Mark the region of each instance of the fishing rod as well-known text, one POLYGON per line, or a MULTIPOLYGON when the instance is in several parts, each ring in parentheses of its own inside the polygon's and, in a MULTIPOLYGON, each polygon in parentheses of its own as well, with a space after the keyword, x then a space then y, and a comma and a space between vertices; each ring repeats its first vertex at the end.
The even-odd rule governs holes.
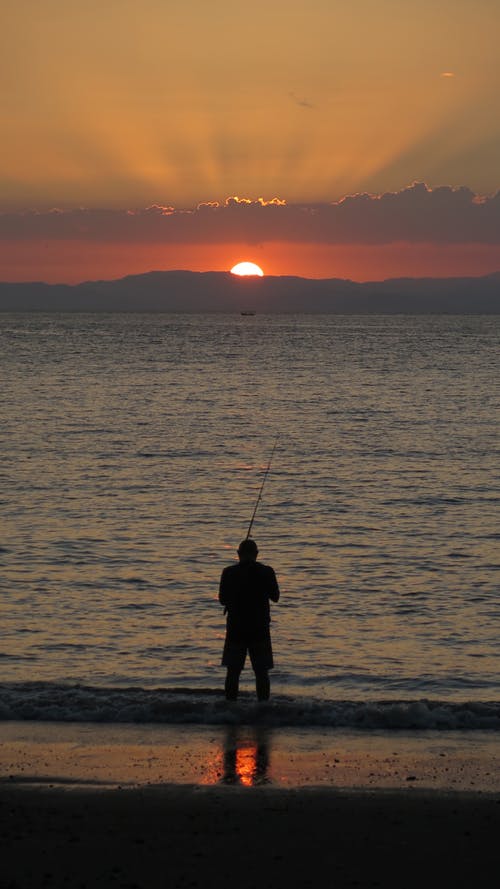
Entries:
POLYGON ((245 539, 249 539, 252 528, 259 504, 262 498, 262 495, 266 480, 270 470, 273 458, 277 445, 279 437, 279 433, 277 433, 275 441, 271 453, 269 460, 263 479, 252 516, 245 539))

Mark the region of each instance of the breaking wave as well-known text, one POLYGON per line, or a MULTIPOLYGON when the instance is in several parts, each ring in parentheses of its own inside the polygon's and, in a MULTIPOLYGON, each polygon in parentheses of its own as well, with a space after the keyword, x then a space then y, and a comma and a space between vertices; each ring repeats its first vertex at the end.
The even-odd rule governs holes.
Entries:
POLYGON ((323 700, 277 695, 267 704, 258 704, 250 693, 243 693, 237 704, 226 704, 220 689, 162 688, 157 689, 96 687, 39 682, 26 683, 0 683, 0 720, 103 723, 198 724, 212 725, 261 723, 273 726, 348 728, 366 730, 485 730, 500 731, 500 702, 447 702, 435 700, 393 700, 369 701, 323 700))

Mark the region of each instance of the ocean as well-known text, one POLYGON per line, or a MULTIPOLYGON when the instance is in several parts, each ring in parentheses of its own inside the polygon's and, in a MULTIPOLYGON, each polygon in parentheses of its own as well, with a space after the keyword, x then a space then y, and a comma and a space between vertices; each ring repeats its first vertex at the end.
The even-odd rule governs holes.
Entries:
POLYGON ((500 730, 499 499, 500 316, 119 315, 0 315, 1 411, 1 568, 0 719, 219 724, 228 720, 264 718, 275 725, 500 730), (271 609, 275 664, 271 701, 263 711, 255 705, 251 668, 244 670, 240 710, 229 710, 222 697, 224 618, 217 597, 220 571, 236 557, 236 547, 246 533, 273 446, 280 435, 253 528, 261 559, 276 568, 282 600, 271 609))

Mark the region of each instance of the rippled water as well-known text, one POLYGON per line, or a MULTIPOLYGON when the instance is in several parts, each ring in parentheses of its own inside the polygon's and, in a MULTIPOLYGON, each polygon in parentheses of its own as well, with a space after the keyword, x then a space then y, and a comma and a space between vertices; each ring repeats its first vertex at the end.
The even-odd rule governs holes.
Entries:
MULTIPOLYGON (((0 316, 0 351, 2 372, 1 477, 1 669, 5 682, 40 680, 110 686, 219 688, 223 680, 220 657, 225 622, 216 598, 219 574, 246 531, 275 435, 281 436, 253 531, 263 558, 276 568, 283 599, 273 610, 274 691, 323 698, 500 700, 499 660, 500 476, 499 443, 500 317, 208 316, 0 316)), ((253 687, 249 669, 243 687, 253 687)))

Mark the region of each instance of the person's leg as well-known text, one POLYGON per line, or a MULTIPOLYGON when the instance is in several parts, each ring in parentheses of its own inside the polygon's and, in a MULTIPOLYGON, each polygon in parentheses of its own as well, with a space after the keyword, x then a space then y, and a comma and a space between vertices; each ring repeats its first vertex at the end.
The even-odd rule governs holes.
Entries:
POLYGON ((236 701, 238 696, 240 675, 245 663, 247 649, 245 640, 238 637, 234 637, 227 633, 224 646, 222 664, 227 668, 227 672, 225 682, 225 698, 229 701, 236 701))
POLYGON ((258 701, 265 701, 269 700, 270 694, 270 681, 268 671, 260 669, 255 672, 256 690, 258 701))
POLYGON ((227 701, 236 701, 237 699, 239 688, 239 679, 241 671, 240 669, 228 666, 225 683, 225 696, 227 701))
POLYGON ((256 690, 258 701, 265 701, 269 700, 270 694, 270 686, 269 671, 274 666, 271 640, 269 631, 266 627, 264 631, 253 637, 249 645, 249 652, 252 665, 255 674, 256 690))

